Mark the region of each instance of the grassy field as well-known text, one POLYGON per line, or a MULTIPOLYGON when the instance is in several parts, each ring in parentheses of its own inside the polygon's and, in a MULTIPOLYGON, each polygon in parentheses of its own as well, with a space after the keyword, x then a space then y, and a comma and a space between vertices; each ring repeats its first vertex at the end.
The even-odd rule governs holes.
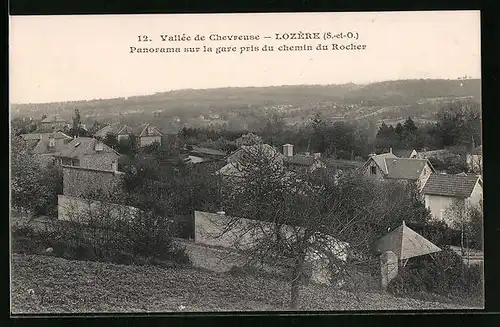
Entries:
MULTIPOLYGON (((194 268, 178 269, 165 269, 154 267, 117 265, 94 262, 74 261, 48 256, 12 254, 11 312, 15 314, 30 313, 77 313, 160 312, 182 311, 189 312, 212 311, 262 311, 288 310, 287 303, 289 298, 288 285, 282 281, 258 277, 234 277, 226 273, 216 273, 194 268)), ((301 310, 384 310, 461 309, 464 308, 453 304, 421 301, 414 299, 398 298, 382 293, 352 293, 316 285, 308 285, 302 289, 301 310)))

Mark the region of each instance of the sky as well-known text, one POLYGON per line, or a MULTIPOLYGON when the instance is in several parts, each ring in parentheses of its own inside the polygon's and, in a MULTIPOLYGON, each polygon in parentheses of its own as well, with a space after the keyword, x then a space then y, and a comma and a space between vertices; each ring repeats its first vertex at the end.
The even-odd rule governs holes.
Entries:
POLYGON ((236 14, 120 15, 42 16, 10 16, 10 103, 34 103, 99 99, 144 95, 176 89, 311 84, 367 83, 388 80, 428 78, 454 79, 464 76, 480 78, 481 69, 480 50, 480 11, 450 11, 444 12, 298 13, 236 14), (161 34, 173 35, 182 33, 193 37, 197 34, 208 36, 212 34, 225 35, 253 34, 262 36, 259 41, 207 41, 161 42, 161 34), (296 33, 300 32, 337 33, 357 32, 358 40, 274 40, 275 33, 296 33), (365 50, 277 51, 279 45, 311 45, 314 49, 319 44, 332 47, 332 43, 366 45, 365 50), (214 52, 182 53, 130 53, 130 47, 145 47, 195 47, 211 46, 214 52), (274 45, 275 51, 257 51, 240 53, 240 47, 274 45), (215 54, 215 49, 222 46, 237 48, 236 52, 215 54), (147 35, 152 41, 138 42, 138 35, 147 35))

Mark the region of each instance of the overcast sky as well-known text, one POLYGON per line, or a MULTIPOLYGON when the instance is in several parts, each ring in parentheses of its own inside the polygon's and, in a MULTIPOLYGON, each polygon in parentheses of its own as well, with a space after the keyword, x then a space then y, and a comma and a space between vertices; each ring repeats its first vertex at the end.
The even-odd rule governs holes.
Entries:
POLYGON ((13 103, 31 103, 119 97, 150 94, 174 89, 307 84, 366 83, 376 81, 421 78, 456 78, 464 75, 480 79, 480 11, 458 12, 330 13, 274 14, 235 14, 83 16, 19 16, 10 18, 10 96, 13 103), (255 34, 271 36, 275 33, 300 32, 359 32, 359 39, 352 42, 366 45, 366 50, 338 51, 253 52, 240 54, 239 47, 252 44, 256 46, 285 44, 289 45, 348 44, 352 41, 293 40, 281 41, 265 39, 254 42, 240 41, 210 42, 213 48, 225 45, 237 47, 238 53, 172 53, 130 54, 130 47, 140 47, 144 42, 137 42, 138 34, 146 34, 154 40, 148 43, 148 47, 202 46, 203 42, 174 43, 160 42, 160 34, 184 33, 188 35, 233 34, 255 34))

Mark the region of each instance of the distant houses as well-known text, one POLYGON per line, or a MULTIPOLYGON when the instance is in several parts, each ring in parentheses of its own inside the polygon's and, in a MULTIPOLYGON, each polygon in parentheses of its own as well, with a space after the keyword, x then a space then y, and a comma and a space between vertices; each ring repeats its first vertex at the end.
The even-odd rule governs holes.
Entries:
POLYGON ((62 119, 59 115, 55 114, 57 115, 50 115, 41 120, 41 121, 38 127, 38 131, 43 132, 52 132, 63 131, 71 126, 65 121, 67 120, 62 119))
POLYGON ((95 136, 100 138, 105 139, 108 134, 111 134, 116 135, 118 141, 124 140, 129 138, 129 135, 133 133, 133 129, 127 125, 118 123, 114 123, 106 126, 101 129, 95 133, 95 136))
MULTIPOLYGON (((478 205, 482 199, 483 191, 483 185, 481 177, 476 175, 463 173, 459 174, 432 174, 427 181, 422 190, 426 207, 430 210, 433 217, 439 220, 446 220, 445 211, 457 202, 465 208, 472 205, 478 205)), ((450 225, 450 221, 444 221, 450 225)))
POLYGON ((161 144, 162 140, 162 134, 158 128, 149 123, 144 123, 146 124, 142 124, 136 129, 135 134, 137 138, 137 145, 140 147, 144 147, 152 144, 156 142, 161 144))

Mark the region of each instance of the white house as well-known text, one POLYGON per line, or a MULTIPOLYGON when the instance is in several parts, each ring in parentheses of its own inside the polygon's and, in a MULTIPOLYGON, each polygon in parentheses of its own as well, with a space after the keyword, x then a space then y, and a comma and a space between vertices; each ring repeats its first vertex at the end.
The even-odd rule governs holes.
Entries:
POLYGON ((445 220, 449 225, 450 221, 446 221, 446 217, 445 212, 453 203, 457 201, 465 206, 478 205, 482 199, 483 193, 483 184, 481 176, 462 173, 460 174, 431 174, 424 186, 422 190, 426 207, 430 210, 433 217, 440 220, 445 220))

